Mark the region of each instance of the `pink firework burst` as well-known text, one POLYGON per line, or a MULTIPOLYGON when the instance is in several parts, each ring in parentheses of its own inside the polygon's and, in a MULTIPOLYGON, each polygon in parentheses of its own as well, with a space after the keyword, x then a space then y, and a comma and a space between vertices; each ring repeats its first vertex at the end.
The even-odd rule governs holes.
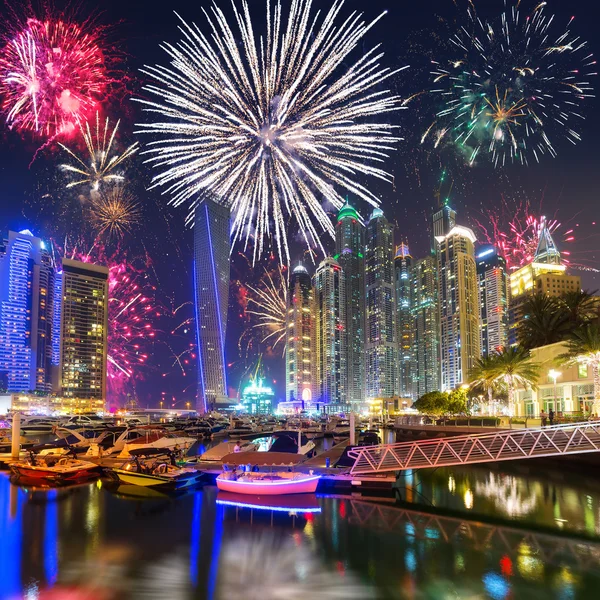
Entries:
POLYGON ((44 20, 28 19, 26 25, 14 32, 1 51, 0 60, 0 83, 1 109, 9 126, 23 133, 28 133, 47 141, 75 130, 77 124, 89 118, 99 103, 105 99, 112 81, 107 66, 110 62, 108 47, 104 39, 103 28, 96 26, 90 21, 79 24, 65 20, 48 18, 44 20))
POLYGON ((558 220, 541 215, 541 210, 533 211, 528 201, 523 201, 510 207, 504 198, 498 208, 485 213, 486 223, 474 218, 479 232, 481 241, 494 245, 507 262, 507 269, 512 270, 517 269, 533 260, 537 247, 541 228, 544 223, 557 242, 565 264, 569 264, 570 251, 564 249, 564 245, 574 241, 573 229, 566 230, 558 220))

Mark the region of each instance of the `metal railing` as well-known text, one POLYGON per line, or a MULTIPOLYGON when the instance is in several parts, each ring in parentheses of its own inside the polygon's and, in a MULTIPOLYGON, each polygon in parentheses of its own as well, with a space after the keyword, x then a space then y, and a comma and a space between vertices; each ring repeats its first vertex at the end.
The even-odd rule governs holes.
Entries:
POLYGON ((472 434, 375 446, 359 447, 350 450, 348 455, 356 460, 350 471, 352 475, 427 468, 554 456, 600 451, 600 422, 595 421, 579 424, 558 425, 535 429, 496 430, 492 433, 472 434))

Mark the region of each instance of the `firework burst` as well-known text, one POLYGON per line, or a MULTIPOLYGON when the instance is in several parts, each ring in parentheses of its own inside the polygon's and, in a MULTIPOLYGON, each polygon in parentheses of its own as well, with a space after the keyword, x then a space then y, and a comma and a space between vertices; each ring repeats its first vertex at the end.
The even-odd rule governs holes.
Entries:
POLYGON ((281 262, 290 261, 285 232, 287 218, 293 216, 306 243, 322 250, 319 229, 334 234, 333 226, 322 205, 323 199, 338 209, 342 204, 345 190, 377 206, 378 198, 355 179, 358 174, 372 176, 390 182, 392 177, 381 166, 399 138, 394 135, 395 128, 384 119, 387 114, 402 108, 400 99, 382 87, 395 72, 380 65, 381 54, 376 46, 353 63, 350 56, 379 18, 367 23, 358 12, 337 24, 344 0, 336 0, 322 18, 311 14, 312 0, 291 0, 287 21, 279 4, 266 0, 266 38, 257 39, 247 0, 242 0, 240 9, 234 2, 233 11, 239 33, 235 33, 222 10, 214 2, 210 12, 205 12, 209 34, 181 20, 182 42, 162 45, 170 60, 170 66, 148 66, 142 71, 154 81, 144 89, 158 100, 139 100, 156 121, 140 125, 139 133, 155 135, 156 139, 148 144, 147 161, 159 170, 152 183, 163 188, 175 206, 190 203, 189 223, 199 198, 210 196, 232 208, 232 241, 244 240, 245 244, 254 236, 254 261, 260 256, 268 238, 274 238, 281 262))
POLYGON ((538 3, 530 14, 524 14, 520 1, 508 7, 497 22, 482 21, 477 15, 472 2, 467 9, 468 22, 449 40, 456 54, 445 61, 432 61, 432 94, 443 100, 444 106, 437 113, 435 122, 428 127, 421 142, 431 138, 435 147, 449 140, 465 154, 469 163, 473 164, 478 156, 487 155, 496 167, 508 163, 527 164, 531 157, 538 161, 543 155, 557 156, 557 140, 564 138, 575 145, 580 139, 578 128, 583 119, 582 106, 585 100, 594 96, 590 78, 595 75, 596 63, 585 42, 570 30, 573 18, 561 29, 554 18, 544 12, 546 2, 538 3))
POLYGON ((27 132, 48 140, 75 130, 77 124, 85 120, 102 100, 106 97, 111 80, 107 72, 108 51, 103 38, 101 28, 54 19, 41 20, 29 19, 24 27, 17 31, 2 50, 0 61, 0 94, 2 98, 1 108, 9 125, 21 132, 27 132))
POLYGON ((101 184, 120 183, 124 181, 123 167, 125 162, 138 151, 139 146, 137 142, 131 145, 123 152, 119 152, 116 147, 115 139, 119 126, 119 120, 111 130, 108 116, 102 123, 98 112, 95 114, 95 126, 90 127, 89 121, 79 127, 86 150, 85 156, 79 156, 76 151, 69 148, 60 142, 59 146, 73 159, 71 163, 61 164, 59 168, 72 176, 73 180, 66 185, 67 189, 82 185, 89 185, 92 190, 96 191, 100 189, 101 184))
POLYGON ((90 210, 97 235, 100 236, 106 235, 109 239, 121 239, 126 233, 130 233, 134 226, 139 223, 141 215, 138 204, 133 196, 124 190, 122 186, 117 185, 112 187, 107 191, 102 191, 98 199, 93 201, 90 210))

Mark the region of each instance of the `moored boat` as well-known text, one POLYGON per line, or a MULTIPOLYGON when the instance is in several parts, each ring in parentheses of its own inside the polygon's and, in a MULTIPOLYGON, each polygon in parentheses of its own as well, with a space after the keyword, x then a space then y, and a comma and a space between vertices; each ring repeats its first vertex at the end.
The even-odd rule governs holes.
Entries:
POLYGON ((19 461, 11 464, 10 468, 14 476, 17 478, 25 477, 29 480, 41 480, 55 482, 60 482, 77 481, 99 475, 99 466, 94 463, 69 457, 48 455, 43 457, 34 456, 28 460, 19 461))
POLYGON ((240 475, 233 471, 225 471, 216 478, 216 483, 219 490, 238 494, 262 496, 315 493, 320 479, 320 475, 301 473, 286 471, 272 473, 250 472, 245 472, 240 475))

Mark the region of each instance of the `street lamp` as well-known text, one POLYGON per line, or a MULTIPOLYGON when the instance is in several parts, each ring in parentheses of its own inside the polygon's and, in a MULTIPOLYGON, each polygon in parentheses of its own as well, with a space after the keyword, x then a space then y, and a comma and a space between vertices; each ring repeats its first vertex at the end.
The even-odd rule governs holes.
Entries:
POLYGON ((557 380, 562 374, 562 373, 553 369, 551 369, 548 374, 551 379, 553 380, 554 388, 554 398, 553 407, 556 412, 557 406, 557 380))

